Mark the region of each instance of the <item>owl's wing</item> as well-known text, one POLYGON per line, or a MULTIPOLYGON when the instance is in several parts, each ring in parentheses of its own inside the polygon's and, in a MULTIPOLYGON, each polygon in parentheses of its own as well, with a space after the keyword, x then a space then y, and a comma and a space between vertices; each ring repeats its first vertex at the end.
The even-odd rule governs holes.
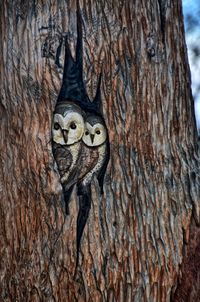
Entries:
POLYGON ((68 216, 69 214, 69 205, 71 194, 73 190, 74 184, 70 184, 70 169, 73 161, 73 157, 69 149, 65 146, 60 145, 53 142, 52 144, 53 150, 53 154, 57 164, 61 180, 62 180, 62 178, 66 177, 66 179, 65 181, 61 181, 62 185, 64 198, 65 206, 65 211, 68 216))
POLYGON ((98 148, 91 148, 87 147, 83 142, 82 146, 81 163, 82 166, 80 170, 79 179, 79 183, 83 182, 81 183, 84 185, 86 185, 90 183, 92 179, 95 169, 96 165, 97 166, 99 158, 99 155, 98 148))
POLYGON ((99 172, 97 177, 99 184, 101 194, 105 193, 104 192, 103 189, 104 179, 107 167, 110 157, 110 148, 109 141, 107 141, 106 146, 106 150, 105 159, 103 163, 102 167, 99 172))
POLYGON ((67 173, 72 163, 73 157, 72 159, 72 155, 68 149, 64 146, 58 144, 54 142, 53 141, 52 146, 53 154, 57 164, 59 172, 61 178, 67 173))

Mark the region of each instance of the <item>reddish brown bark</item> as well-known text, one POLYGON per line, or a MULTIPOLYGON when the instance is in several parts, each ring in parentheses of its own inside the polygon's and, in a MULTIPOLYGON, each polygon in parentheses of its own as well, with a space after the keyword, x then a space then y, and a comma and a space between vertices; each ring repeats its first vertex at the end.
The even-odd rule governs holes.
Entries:
POLYGON ((181 271, 177 288, 174 297, 173 301, 176 302, 186 301, 190 302, 195 301, 200 301, 200 228, 196 224, 194 220, 192 220, 190 228, 190 235, 188 244, 184 245, 183 261, 181 271))
MULTIPOLYGON (((94 97, 98 76, 102 68, 102 92, 104 115, 108 126, 111 145, 111 158, 106 176, 105 194, 102 199, 94 181, 92 189, 92 207, 83 238, 78 280, 72 278, 76 256, 76 221, 78 204, 74 193, 69 217, 65 217, 62 205, 62 194, 58 171, 52 156, 51 145, 51 120, 62 78, 64 50, 60 43, 67 33, 73 51, 76 41, 76 5, 74 0, 64 1, 2 1, 0 16, 1 23, 0 32, 0 75, 1 79, 0 94, 1 137, 0 144, 0 188, 1 192, 0 209, 0 301, 126 301, 170 301, 176 289, 182 263, 183 276, 189 274, 193 281, 200 276, 188 268, 194 245, 192 238, 197 238, 196 249, 200 238, 195 223, 199 222, 199 160, 197 155, 196 134, 193 103, 191 95, 189 70, 184 35, 181 1, 100 1, 80 0, 84 32, 84 77, 89 97, 94 97), (184 253, 186 242, 189 249, 184 253), (189 231, 192 217, 191 236, 189 231)), ((192 296, 191 280, 186 289, 186 297, 192 296)), ((181 300, 181 285, 174 296, 181 300)), ((195 287, 195 295, 200 290, 195 287)), ((182 277, 181 284, 185 282, 182 277)))

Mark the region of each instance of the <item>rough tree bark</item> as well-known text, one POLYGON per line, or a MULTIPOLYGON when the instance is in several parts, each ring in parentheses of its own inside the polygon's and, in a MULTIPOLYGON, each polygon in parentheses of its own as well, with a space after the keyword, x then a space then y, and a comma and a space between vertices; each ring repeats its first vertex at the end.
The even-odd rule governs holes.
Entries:
POLYGON ((83 236, 79 272, 77 280, 72 279, 76 256, 75 231, 78 205, 74 193, 69 217, 65 217, 62 205, 62 195, 58 172, 52 156, 51 145, 51 119, 62 78, 64 51, 62 42, 67 33, 73 51, 76 43, 76 1, 53 0, 7 1, 2 0, 0 7, 1 32, 0 37, 0 65, 1 75, 0 98, 1 139, 0 186, 1 193, 0 210, 0 301, 140 301, 197 301, 200 285, 199 271, 189 274, 192 281, 183 295, 182 288, 192 265, 199 265, 200 255, 192 256, 192 246, 199 246, 199 174, 193 104, 191 95, 189 70, 185 42, 181 1, 163 0, 131 0, 103 0, 99 1, 79 0, 84 26, 84 77, 89 96, 94 97, 99 72, 103 69, 102 90, 104 113, 109 131, 111 144, 111 158, 106 176, 105 195, 101 199, 95 180, 93 184, 93 201, 89 219, 83 236), (192 237, 189 241, 191 220, 192 237))

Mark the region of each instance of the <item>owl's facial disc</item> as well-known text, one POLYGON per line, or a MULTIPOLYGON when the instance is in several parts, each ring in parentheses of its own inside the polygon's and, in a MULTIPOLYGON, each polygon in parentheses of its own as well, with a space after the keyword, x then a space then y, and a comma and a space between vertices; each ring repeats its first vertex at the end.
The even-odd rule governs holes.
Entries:
POLYGON ((63 114, 58 114, 57 112, 54 116, 52 133, 53 135, 53 140, 57 143, 63 145, 71 145, 79 141, 82 137, 84 130, 84 121, 82 115, 78 112, 65 110, 63 114))
POLYGON ((105 142, 107 138, 107 132, 105 127, 103 124, 97 123, 93 125, 92 125, 87 122, 85 124, 85 131, 82 139, 84 143, 88 146, 92 147, 99 146, 105 142))

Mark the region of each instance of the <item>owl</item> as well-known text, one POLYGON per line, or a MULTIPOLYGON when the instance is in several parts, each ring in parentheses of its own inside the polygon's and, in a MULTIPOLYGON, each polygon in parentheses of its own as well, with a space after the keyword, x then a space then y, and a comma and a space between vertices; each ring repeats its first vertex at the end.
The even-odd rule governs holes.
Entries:
POLYGON ((110 151, 109 146, 109 141, 107 128, 104 119, 98 114, 94 112, 92 114, 91 111, 85 120, 85 128, 84 133, 82 139, 82 146, 81 159, 82 165, 80 173, 77 182, 79 201, 79 211, 77 221, 77 250, 76 269, 79 261, 79 252, 81 240, 85 225, 87 221, 91 205, 91 183, 95 176, 97 177, 99 183, 100 189, 101 194, 103 194, 103 186, 104 178, 109 159, 109 155, 110 151))
POLYGON ((61 182, 63 189, 66 210, 66 214, 69 214, 69 207, 70 197, 75 183, 74 179, 77 179, 77 175, 80 169, 79 163, 81 151, 81 139, 84 132, 84 117, 83 119, 84 111, 80 108, 89 103, 89 99, 84 88, 82 70, 82 28, 80 22, 80 14, 78 9, 77 11, 77 35, 76 56, 75 60, 72 56, 67 38, 65 40, 65 56, 63 76, 61 88, 57 100, 56 106, 53 117, 52 130, 52 148, 54 157, 57 164, 61 182))
POLYGON ((81 155, 81 139, 83 135, 84 131, 84 123, 83 112, 78 105, 68 101, 64 101, 66 102, 61 102, 56 106, 53 118, 52 129, 52 148, 53 154, 57 164, 61 182, 63 189, 65 203, 66 209, 66 214, 69 214, 69 206, 70 196, 74 185, 73 178, 77 173, 77 164, 79 159, 81 155))
POLYGON ((83 145, 84 143, 84 148, 87 148, 89 153, 91 153, 91 158, 96 158, 94 154, 94 151, 98 156, 98 160, 94 166, 94 168, 92 164, 92 169, 87 173, 83 179, 82 184, 82 185, 86 185, 91 182, 92 179, 95 174, 99 180, 99 184, 101 189, 101 193, 103 193, 103 181, 102 177, 104 176, 101 172, 105 172, 101 169, 105 166, 102 164, 107 163, 108 150, 109 148, 108 139, 108 132, 104 121, 102 117, 99 116, 94 114, 95 115, 88 115, 85 120, 85 130, 82 139, 83 145))

